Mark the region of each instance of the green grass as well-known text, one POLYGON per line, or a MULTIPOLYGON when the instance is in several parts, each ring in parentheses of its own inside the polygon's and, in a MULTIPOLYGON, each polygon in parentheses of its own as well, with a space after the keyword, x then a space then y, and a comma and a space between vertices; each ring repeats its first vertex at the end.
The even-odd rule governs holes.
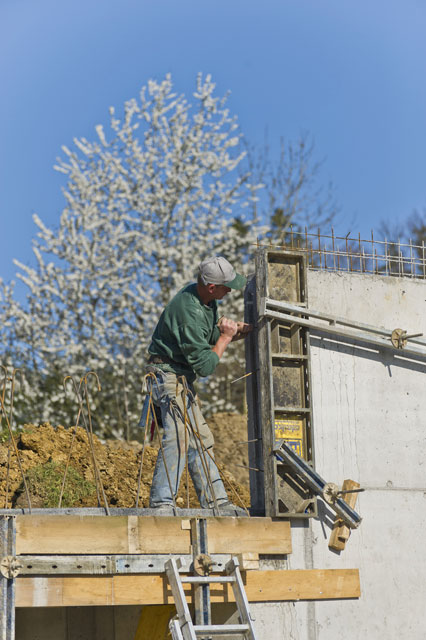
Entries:
MULTIPOLYGON (((17 441, 22 433, 29 433, 33 431, 35 425, 25 424, 23 426, 13 427, 12 430, 15 441, 17 441)), ((9 440, 10 434, 7 425, 3 423, 0 429, 0 444, 7 444, 9 440)))
MULTIPOLYGON (((9 440, 9 431, 7 427, 8 426, 3 426, 3 427, 0 431, 0 444, 4 444, 8 442, 9 440)), ((14 428, 13 431, 14 438, 16 439, 20 436, 19 435, 25 430, 21 427, 17 428, 14 428)))
MULTIPOLYGON (((44 508, 57 508, 58 506, 65 465, 51 461, 38 465, 28 470, 26 474, 29 487, 30 495, 40 497, 44 508)), ((77 505, 82 498, 88 497, 95 493, 96 489, 95 484, 86 480, 73 466, 68 467, 61 507, 71 507, 77 505)))

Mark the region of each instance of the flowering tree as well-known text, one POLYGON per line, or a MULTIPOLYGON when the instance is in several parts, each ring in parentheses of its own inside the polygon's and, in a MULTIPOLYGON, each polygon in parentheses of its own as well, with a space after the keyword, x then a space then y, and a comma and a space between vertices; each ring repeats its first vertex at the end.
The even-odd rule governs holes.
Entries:
MULTIPOLYGON (((121 434, 136 423, 141 401, 141 384, 146 353, 151 334, 163 306, 177 290, 193 279, 197 264, 209 254, 223 254, 238 268, 259 231, 258 222, 255 218, 242 231, 233 219, 244 220, 244 215, 256 197, 257 186, 250 183, 249 174, 237 170, 243 158, 237 124, 226 108, 226 98, 215 97, 211 78, 199 75, 191 106, 185 97, 174 92, 170 75, 161 82, 150 81, 138 98, 125 103, 122 118, 110 108, 110 126, 107 133, 101 125, 96 126, 97 140, 75 139, 75 149, 63 148, 64 156, 55 168, 66 176, 65 204, 57 230, 46 227, 38 216, 33 217, 39 231, 33 245, 37 265, 30 267, 17 262, 18 276, 27 286, 26 304, 17 303, 9 287, 3 286, 0 295, 1 330, 4 348, 3 358, 26 370, 26 381, 18 408, 21 419, 50 420, 70 424, 76 416, 75 404, 65 398, 62 382, 64 375, 80 376, 92 369, 98 373, 103 389, 96 397, 98 428, 103 433, 121 434)), ((216 409, 232 408, 232 401, 219 391, 219 377, 209 382, 212 400, 217 401, 216 409)), ((231 316, 241 313, 242 296, 225 310, 231 316)), ((242 369, 242 349, 238 354, 227 355, 229 362, 239 360, 242 369)))
MULTIPOLYGON (((266 233, 266 241, 281 242, 286 226, 330 220, 335 211, 334 203, 317 189, 318 165, 313 161, 312 148, 303 137, 296 145, 282 146, 277 163, 271 162, 268 149, 257 154, 243 145, 236 121, 226 108, 226 97, 217 97, 210 76, 198 75, 192 103, 174 91, 170 75, 161 82, 150 81, 137 98, 126 102, 121 117, 111 107, 109 127, 96 126, 96 140, 75 139, 73 149, 65 148, 55 168, 65 176, 65 205, 57 228, 48 228, 37 215, 33 217, 38 231, 33 243, 35 266, 26 266, 17 261, 18 276, 28 288, 24 305, 14 299, 13 286, 0 283, 0 360, 3 365, 21 367, 24 375, 14 408, 18 422, 50 420, 55 423, 73 424, 78 408, 70 390, 66 395, 61 382, 67 374, 79 380, 88 370, 96 370, 103 388, 93 399, 100 434, 129 435, 131 427, 137 424, 141 402, 141 386, 149 341, 162 309, 174 293, 194 278, 198 263, 208 255, 224 255, 238 270, 249 271, 253 246, 258 236, 266 233), (270 220, 270 232, 259 223, 270 220)), ((241 410, 245 384, 230 385, 231 381, 245 372, 242 341, 228 348, 214 375, 200 383, 204 410, 241 410)), ((225 298, 223 313, 235 319, 242 319, 243 295, 234 293, 225 298)))

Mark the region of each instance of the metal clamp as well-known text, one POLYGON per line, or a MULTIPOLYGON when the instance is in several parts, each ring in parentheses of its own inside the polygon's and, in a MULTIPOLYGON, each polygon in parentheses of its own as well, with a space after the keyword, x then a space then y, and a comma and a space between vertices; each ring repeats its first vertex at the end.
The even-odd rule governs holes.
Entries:
POLYGON ((400 328, 397 328, 392 331, 391 338, 392 345, 397 349, 402 349, 406 347, 408 340, 414 338, 419 337, 423 335, 423 333, 419 333, 407 335, 407 331, 400 328))
POLYGON ((194 573, 201 576, 208 576, 211 572, 214 563, 213 563, 212 559, 209 555, 201 553, 197 555, 194 559, 193 564, 194 573))
POLYGON ((19 561, 16 556, 4 556, 0 563, 0 572, 4 578, 11 579, 15 578, 20 574, 20 570, 23 566, 19 561))
POLYGON ((339 488, 334 482, 329 482, 324 485, 322 493, 323 498, 328 504, 333 505, 340 496, 350 493, 359 493, 364 491, 366 489, 362 488, 355 489, 341 490, 339 488))

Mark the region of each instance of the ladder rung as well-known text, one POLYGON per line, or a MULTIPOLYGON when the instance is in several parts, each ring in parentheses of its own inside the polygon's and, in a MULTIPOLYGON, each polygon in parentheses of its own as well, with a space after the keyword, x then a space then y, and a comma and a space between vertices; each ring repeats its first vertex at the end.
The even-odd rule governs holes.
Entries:
POLYGON ((276 360, 278 359, 283 360, 294 361, 298 361, 307 360, 308 356, 301 354, 292 354, 276 353, 272 353, 271 355, 272 359, 276 360))
POLYGON ((274 409, 275 412, 286 413, 309 413, 311 412, 311 408, 303 407, 299 407, 289 406, 285 407, 275 406, 274 409))
POLYGON ((180 576, 183 583, 207 584, 210 583, 232 583, 236 581, 235 577, 231 576, 180 576))
POLYGON ((245 624, 236 624, 234 625, 194 625, 194 630, 196 634, 225 635, 236 634, 240 634, 249 631, 249 625, 245 624))

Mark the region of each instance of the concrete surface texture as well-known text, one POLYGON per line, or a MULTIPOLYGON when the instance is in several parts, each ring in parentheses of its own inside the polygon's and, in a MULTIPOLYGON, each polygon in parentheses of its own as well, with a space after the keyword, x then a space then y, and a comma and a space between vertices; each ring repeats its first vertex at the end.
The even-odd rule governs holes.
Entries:
MULTIPOLYGON (((300 640, 354 640, 358 639, 423 640, 426 636, 426 556, 423 533, 426 526, 426 424, 426 360, 406 358, 399 352, 336 340, 331 335, 311 335, 312 375, 316 468, 325 480, 341 484, 345 478, 356 479, 366 491, 359 495, 356 509, 363 518, 360 528, 352 533, 344 551, 338 554, 327 549, 333 515, 320 500, 320 518, 306 527, 292 528, 294 553, 288 559, 288 568, 359 568, 362 594, 360 600, 295 603, 297 630, 278 637, 300 640)), ((308 282, 309 308, 389 329, 402 328, 411 333, 426 332, 426 282, 372 275, 344 274, 310 271, 308 282)))

